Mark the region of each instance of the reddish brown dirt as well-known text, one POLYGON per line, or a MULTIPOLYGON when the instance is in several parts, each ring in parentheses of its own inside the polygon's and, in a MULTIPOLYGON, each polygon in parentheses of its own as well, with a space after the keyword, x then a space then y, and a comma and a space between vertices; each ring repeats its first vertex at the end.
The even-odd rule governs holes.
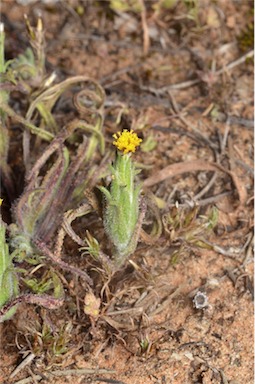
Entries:
MULTIPOLYGON (((201 207, 199 214, 207 215, 213 205, 217 207, 219 214, 216 230, 206 239, 214 246, 214 250, 201 249, 187 242, 175 263, 172 259, 173 252, 180 249, 181 240, 172 243, 166 231, 152 245, 141 242, 132 259, 138 267, 117 285, 108 315, 102 303, 99 319, 92 326, 85 313, 77 313, 76 303, 86 295, 76 280, 68 280, 69 297, 64 308, 52 312, 28 305, 21 306, 13 319, 1 325, 0 383, 28 383, 93 383, 100 382, 132 384, 207 384, 211 383, 252 384, 254 379, 253 356, 253 285, 252 240, 253 166, 253 58, 246 59, 230 68, 228 64, 237 60, 253 48, 240 46, 240 38, 252 19, 252 2, 216 1, 205 0, 199 3, 197 21, 194 15, 197 9, 189 10, 181 1, 170 10, 165 10, 158 14, 153 13, 151 2, 146 2, 150 46, 147 56, 143 52, 143 32, 140 15, 133 12, 112 12, 108 2, 69 0, 46 4, 38 1, 26 6, 14 1, 2 1, 1 14, 6 26, 6 50, 9 58, 23 51, 27 44, 23 18, 25 12, 33 24, 40 12, 46 29, 47 55, 49 72, 56 71, 60 80, 72 75, 87 75, 99 81, 106 90, 108 106, 122 102, 130 109, 126 124, 133 127, 144 140, 150 136, 157 143, 153 151, 136 153, 136 159, 144 168, 139 175, 140 181, 156 176, 159 171, 172 164, 202 159, 205 165, 214 160, 217 151, 223 171, 216 171, 217 177, 209 190, 199 200, 201 207), (32 330, 47 317, 58 328, 64 323, 72 324, 67 351, 61 359, 51 359, 45 349, 38 354, 35 341, 30 346, 32 330), (203 309, 196 309, 193 300, 198 290, 205 292, 209 304, 203 309), (34 359, 11 379, 10 374, 30 352, 35 353, 34 359), (187 82, 192 83, 170 89, 171 95, 162 87, 187 82), (95 369, 94 373, 77 375, 79 369, 95 369), (148 347, 143 350, 140 343, 148 340, 148 347), (235 176, 235 180, 223 170, 230 170, 235 176), (230 193, 218 198, 214 197, 225 192, 230 193), (67 369, 77 370, 72 375, 67 369), (217 73, 210 72, 214 65, 217 73), (54 376, 54 371, 60 372, 58 377, 54 376), (80 6, 81 16, 76 12, 80 6)), ((146 195, 153 193, 164 205, 160 212, 160 216, 168 214, 178 200, 180 207, 188 204, 207 185, 213 174, 205 168, 195 172, 185 172, 185 163, 182 173, 162 181, 143 190, 146 195)), ((105 132, 108 149, 115 124, 106 120, 105 132)), ((75 247, 71 263, 79 262, 75 247)), ((71 242, 65 245, 70 248, 75 245, 71 242)), ((152 220, 148 217, 148 227, 152 220)))

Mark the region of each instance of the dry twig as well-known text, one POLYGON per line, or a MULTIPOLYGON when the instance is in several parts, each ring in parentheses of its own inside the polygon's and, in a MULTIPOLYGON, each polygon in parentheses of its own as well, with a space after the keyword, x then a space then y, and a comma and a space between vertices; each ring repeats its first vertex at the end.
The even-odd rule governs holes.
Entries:
POLYGON ((145 56, 147 55, 150 47, 150 40, 148 28, 146 14, 146 7, 144 1, 145 0, 139 0, 142 10, 141 13, 141 17, 143 32, 143 52, 145 56))
MULTIPOLYGON (((113 374, 117 372, 113 370, 102 369, 98 368, 94 369, 89 369, 85 368, 83 369, 76 369, 58 370, 54 371, 46 372, 43 373, 44 378, 49 380, 55 377, 72 376, 82 376, 98 374, 113 374)), ((30 378, 23 379, 16 382, 15 384, 28 384, 33 382, 33 377, 28 377, 30 378)), ((43 376, 39 375, 35 375, 34 378, 37 380, 41 380, 43 376)))
POLYGON ((15 376, 28 365, 31 363, 36 356, 34 353, 30 353, 20 364, 16 367, 9 377, 11 379, 15 376))

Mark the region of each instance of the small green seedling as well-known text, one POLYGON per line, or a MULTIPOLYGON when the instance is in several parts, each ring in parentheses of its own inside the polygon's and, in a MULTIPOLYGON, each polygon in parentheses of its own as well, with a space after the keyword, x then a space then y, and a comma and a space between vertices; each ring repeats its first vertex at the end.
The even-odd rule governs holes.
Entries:
POLYGON ((129 256, 133 253, 137 245, 139 234, 139 229, 142 220, 139 216, 139 198, 141 187, 135 184, 135 178, 137 171, 131 157, 131 153, 135 151, 142 141, 133 131, 124 130, 122 133, 113 134, 115 140, 113 143, 118 149, 114 163, 111 167, 112 179, 110 188, 100 187, 106 199, 104 213, 104 224, 105 230, 114 247, 114 263, 116 268, 121 267, 129 256))

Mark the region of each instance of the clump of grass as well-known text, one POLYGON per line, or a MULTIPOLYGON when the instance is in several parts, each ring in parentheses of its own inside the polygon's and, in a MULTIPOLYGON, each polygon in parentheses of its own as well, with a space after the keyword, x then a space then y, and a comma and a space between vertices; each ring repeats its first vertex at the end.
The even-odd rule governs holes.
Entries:
POLYGON ((44 363, 48 370, 55 366, 59 366, 74 352, 81 348, 72 342, 74 338, 73 333, 73 326, 71 321, 67 322, 60 321, 57 328, 52 324, 46 316, 42 316, 42 322, 37 321, 32 325, 25 326, 25 331, 24 335, 20 336, 18 341, 22 349, 21 352, 27 355, 28 351, 40 359, 40 363, 44 363))
POLYGON ((176 246, 177 250, 172 253, 171 260, 173 264, 177 262, 182 254, 190 247, 195 247, 211 249, 211 246, 207 243, 206 238, 217 224, 218 220, 218 212, 216 208, 212 208, 210 212, 206 215, 198 215, 199 206, 191 209, 174 207, 167 213, 162 216, 164 232, 170 244, 176 246))

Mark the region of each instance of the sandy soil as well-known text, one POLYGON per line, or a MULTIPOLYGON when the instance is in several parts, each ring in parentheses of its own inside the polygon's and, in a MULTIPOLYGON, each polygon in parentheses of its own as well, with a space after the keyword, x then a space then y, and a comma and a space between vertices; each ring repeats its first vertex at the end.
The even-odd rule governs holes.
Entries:
MULTIPOLYGON (((253 355, 253 146, 253 56, 245 57, 253 48, 241 38, 253 20, 252 1, 200 1, 197 9, 180 1, 170 9, 156 13, 152 8, 153 2, 145 2, 147 11, 143 25, 140 14, 129 10, 122 12, 110 9, 108 2, 70 0, 46 3, 38 1, 24 5, 19 1, 6 0, 1 3, 1 15, 6 27, 6 54, 9 59, 24 51, 28 44, 23 15, 27 13, 32 25, 40 14, 45 27, 47 67, 49 73, 55 71, 59 81, 74 75, 85 75, 95 79, 105 88, 108 113, 104 129, 107 149, 111 151, 111 135, 117 131, 109 108, 122 103, 130 110, 123 123, 135 129, 145 142, 150 138, 156 146, 147 152, 145 147, 134 156, 143 169, 138 176, 143 185, 144 194, 161 203, 158 213, 164 228, 158 238, 143 235, 134 255, 127 267, 111 286, 107 298, 102 296, 99 317, 95 320, 90 318, 83 312, 84 286, 70 274, 62 272, 65 280, 66 300, 62 307, 53 311, 22 303, 13 319, 1 325, 0 383, 91 383, 102 382, 116 384, 195 384, 201 383, 252 384, 254 380, 253 355), (44 324, 52 324, 56 338, 66 326, 64 334, 66 350, 59 356, 53 355, 50 342, 41 342, 44 324), (177 201, 182 212, 188 212, 196 200, 199 209, 191 226, 175 228, 167 221, 175 214, 177 201), (207 232, 201 223, 201 215, 208 217, 213 207, 217 208, 219 217, 215 229, 207 232), (15 375, 9 376, 28 355, 28 359, 15 375), (206 239, 209 249, 199 247, 198 241, 206 239), (208 164, 217 162, 222 168, 208 168, 208 164), (179 170, 168 167, 180 162, 179 170)), ((102 241, 106 241, 97 212, 75 224, 77 232, 84 235, 86 229, 102 241)), ((67 239, 65 261, 86 268, 89 263, 81 258, 73 241, 67 239)), ((18 138, 13 132, 9 162, 18 173, 16 153, 18 138)), ((146 215, 144 230, 149 232, 156 219, 152 211, 146 215)), ((103 282, 98 281, 93 292, 99 297, 103 282)), ((69 121, 73 114, 67 110, 62 119, 69 121)))

